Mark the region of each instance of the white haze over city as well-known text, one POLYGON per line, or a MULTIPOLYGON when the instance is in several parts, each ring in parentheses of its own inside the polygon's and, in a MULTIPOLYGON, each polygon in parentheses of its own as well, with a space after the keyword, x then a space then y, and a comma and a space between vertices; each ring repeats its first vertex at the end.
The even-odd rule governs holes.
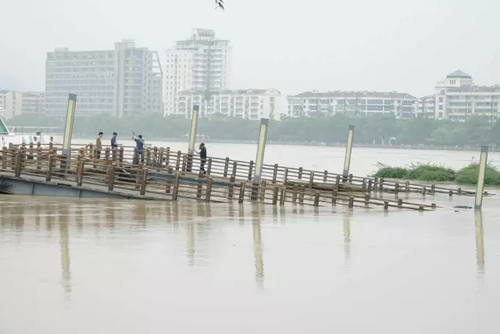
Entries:
POLYGON ((500 44, 496 40, 496 32, 500 30, 498 15, 500 2, 492 0, 426 0, 416 1, 394 0, 307 0, 225 0, 226 11, 216 10, 214 0, 186 0, 182 1, 162 0, 83 0, 3 0, 1 7, 0 32, 0 88, 23 90, 44 90, 46 52, 62 46, 73 50, 113 49, 114 42, 133 38, 137 44, 162 53, 176 41, 189 37, 192 28, 214 29, 218 37, 230 40, 233 45, 232 88, 277 88, 284 94, 295 94, 307 90, 368 90, 405 92, 417 96, 432 93, 435 82, 456 69, 461 69, 473 76, 477 84, 491 85, 497 83, 500 70, 500 44))

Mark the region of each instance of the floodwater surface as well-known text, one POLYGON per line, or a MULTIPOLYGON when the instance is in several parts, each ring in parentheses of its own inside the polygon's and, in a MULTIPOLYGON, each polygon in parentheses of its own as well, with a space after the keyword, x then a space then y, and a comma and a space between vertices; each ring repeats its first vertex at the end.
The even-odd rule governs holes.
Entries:
MULTIPOLYGON (((407 200, 438 204, 441 208, 428 212, 355 208, 351 210, 341 206, 315 208, 287 205, 283 207, 247 203, 242 205, 186 202, 159 202, 0 196, 0 334, 63 333, 273 333, 436 333, 499 333, 500 324, 500 195, 485 198, 483 211, 453 209, 454 205, 471 205, 474 198, 403 194, 407 200)), ((318 169, 327 169, 325 160, 317 159, 318 169)))
MULTIPOLYGON (((451 168, 459 169, 479 160, 480 151, 451 151, 369 148, 354 147, 351 160, 351 172, 357 176, 363 176, 372 175, 377 169, 378 162, 391 166, 407 166, 417 163, 433 163, 439 165, 444 165, 451 168)), ((319 170, 327 170, 338 173, 343 171, 345 149, 341 147, 281 145, 267 145, 265 149, 265 156, 264 163, 269 164, 277 163, 281 166, 319 170)), ((221 158, 228 157, 232 159, 248 161, 256 159, 257 144, 249 144, 212 143, 207 142, 208 155, 221 158)), ((149 141, 145 137, 148 146, 169 147, 174 151, 180 150, 186 153, 188 144, 184 142, 173 142, 149 141)), ((500 152, 489 152, 489 163, 500 168, 500 152)), ((76 145, 82 145, 93 142, 93 139, 77 139, 72 142, 76 145)), ((128 137, 124 140, 119 139, 119 143, 125 146, 136 146, 128 137)), ((103 144, 109 144, 109 138, 104 138, 103 144)))

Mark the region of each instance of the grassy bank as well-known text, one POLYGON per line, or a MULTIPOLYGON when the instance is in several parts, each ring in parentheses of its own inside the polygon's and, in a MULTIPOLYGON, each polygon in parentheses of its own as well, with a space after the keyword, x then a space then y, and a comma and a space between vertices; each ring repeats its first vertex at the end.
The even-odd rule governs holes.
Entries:
MULTIPOLYGON (((433 164, 413 164, 408 167, 392 167, 379 163, 377 164, 378 170, 373 176, 387 178, 425 181, 440 182, 454 182, 458 184, 469 185, 473 185, 477 184, 479 164, 473 163, 457 171, 447 167, 433 164)), ((490 185, 500 185, 500 173, 494 166, 487 166, 485 177, 485 184, 490 185)))

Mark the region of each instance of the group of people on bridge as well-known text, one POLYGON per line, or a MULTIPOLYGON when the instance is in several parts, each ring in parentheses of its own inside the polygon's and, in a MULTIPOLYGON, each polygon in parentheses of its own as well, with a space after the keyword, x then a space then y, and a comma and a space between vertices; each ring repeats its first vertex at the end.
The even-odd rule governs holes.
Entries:
MULTIPOLYGON (((141 163, 144 163, 144 155, 145 151, 150 149, 146 146, 142 135, 138 135, 134 132, 132 132, 132 140, 134 140, 136 145, 136 150, 137 154, 134 157, 134 163, 137 164, 139 163, 139 158, 141 163)), ((205 144, 201 143, 199 146, 199 151, 195 152, 200 155, 200 172, 206 174, 205 167, 204 169, 207 159, 207 152, 205 144)), ((95 142, 96 159, 97 157, 98 161, 101 157, 102 145, 103 132, 99 132, 95 142)), ((111 149, 114 150, 118 149, 122 145, 118 143, 117 138, 118 134, 114 131, 110 143, 111 149)))

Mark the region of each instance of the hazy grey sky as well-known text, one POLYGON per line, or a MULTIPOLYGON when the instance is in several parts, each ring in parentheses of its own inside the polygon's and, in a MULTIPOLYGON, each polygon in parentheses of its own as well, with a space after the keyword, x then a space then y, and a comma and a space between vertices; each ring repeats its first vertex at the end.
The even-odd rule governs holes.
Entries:
POLYGON ((371 90, 407 92, 418 96, 432 93, 435 82, 458 68, 470 74, 478 84, 494 84, 500 82, 500 44, 497 37, 500 26, 499 14, 500 2, 496 0, 341 0, 226 0, 226 11, 214 10, 214 0, 2 0, 0 26, 0 87, 24 90, 44 90, 45 54, 57 47, 67 47, 73 50, 112 49, 115 41, 132 38, 138 46, 145 46, 162 52, 176 40, 187 37, 194 27, 214 29, 219 37, 231 40, 234 46, 233 71, 233 88, 277 88, 286 94, 298 93, 304 90, 371 90))

